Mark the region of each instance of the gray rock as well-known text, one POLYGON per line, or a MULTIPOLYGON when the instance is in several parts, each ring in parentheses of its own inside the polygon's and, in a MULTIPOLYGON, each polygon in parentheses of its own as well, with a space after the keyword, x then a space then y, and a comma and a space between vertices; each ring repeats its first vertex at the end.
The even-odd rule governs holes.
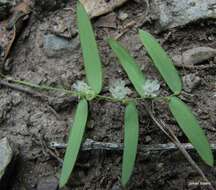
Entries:
POLYGON ((122 11, 121 11, 118 16, 119 19, 123 21, 127 19, 128 18, 128 14, 122 11))
POLYGON ((147 135, 145 138, 145 142, 148 143, 150 143, 152 139, 151 136, 147 135))
POLYGON ((208 47, 195 47, 197 48, 193 48, 186 51, 181 55, 177 55, 173 57, 173 61, 178 65, 195 65, 203 62, 207 60, 216 56, 216 49, 215 49, 208 47))
POLYGON ((200 84, 201 80, 202 79, 198 76, 195 75, 197 74, 189 74, 187 75, 182 78, 183 82, 183 89, 187 92, 192 92, 192 90, 200 84))
POLYGON ((52 176, 48 177, 45 178, 44 176, 38 183, 37 186, 37 190, 57 190, 58 188, 58 179, 56 177, 52 176))
POLYGON ((156 8, 159 15, 159 20, 160 30, 165 30, 171 28, 177 27, 178 26, 182 26, 191 22, 194 22, 198 20, 203 19, 216 18, 216 1, 214 0, 180 0, 182 1, 176 0, 155 0, 155 4, 154 9, 156 8))
POLYGON ((54 57, 52 58, 60 57, 64 54, 66 53, 70 53, 79 46, 79 41, 78 37, 73 39, 71 41, 64 38, 60 37, 57 36, 52 34, 47 34, 49 35, 44 35, 44 46, 45 54, 49 57, 54 57))
POLYGON ((0 140, 0 182, 3 176, 4 176, 5 172, 13 157, 13 153, 12 148, 11 148, 7 139, 8 138, 4 138, 0 140))
POLYGON ((110 190, 121 190, 122 189, 120 184, 119 183, 115 183, 112 187, 112 189, 110 190))

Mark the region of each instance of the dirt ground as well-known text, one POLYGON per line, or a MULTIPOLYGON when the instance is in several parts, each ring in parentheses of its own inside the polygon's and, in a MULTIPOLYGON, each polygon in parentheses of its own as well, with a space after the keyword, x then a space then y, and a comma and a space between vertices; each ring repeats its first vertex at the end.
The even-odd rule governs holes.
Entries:
MULTIPOLYGON (((58 93, 51 94, 48 102, 11 89, 0 87, 0 138, 7 136, 18 148, 20 152, 17 163, 17 170, 14 174, 11 190, 35 190, 42 179, 48 179, 54 176, 58 177, 60 173, 61 163, 54 157, 50 153, 46 147, 51 142, 66 142, 70 125, 73 115, 73 111, 77 103, 76 99, 69 99, 58 93)), ((81 53, 77 31, 74 2, 69 2, 65 6, 54 11, 35 12, 31 15, 26 27, 16 42, 11 54, 13 67, 8 76, 29 81, 38 84, 45 84, 55 86, 62 86, 69 89, 74 82, 85 78, 81 53), (47 36, 52 34, 63 37, 71 43, 72 47, 55 52, 45 43, 47 36), (66 30, 61 32, 61 27, 66 25, 66 30)), ((167 52, 172 56, 194 47, 203 46, 216 48, 216 22, 211 20, 194 23, 187 26, 166 31, 162 33, 157 33, 157 28, 154 17, 150 16, 143 17, 146 7, 143 1, 130 1, 109 14, 92 20, 95 29, 103 63, 104 79, 104 86, 102 94, 108 94, 108 85, 115 79, 125 79, 131 89, 133 89, 117 60, 106 42, 107 37, 114 37, 123 31, 125 26, 132 21, 138 23, 139 27, 150 32, 160 41, 167 52), (128 13, 128 18, 122 21, 117 17, 121 11, 128 13)), ((208 189, 204 186, 190 185, 194 182, 204 181, 190 165, 179 151, 173 152, 168 152, 156 152, 146 156, 138 153, 134 172, 127 189, 141 190, 169 190, 208 189)), ((122 154, 116 152, 98 151, 80 152, 76 166, 66 189, 87 190, 118 190, 123 189, 120 184, 122 154)), ((211 68, 199 69, 194 68, 188 69, 178 68, 182 76, 191 73, 196 73, 201 79, 201 84, 190 93, 182 95, 183 100, 189 104, 197 115, 211 143, 216 143, 215 133, 216 129, 216 80, 215 76, 216 70, 211 68)), ((123 142, 123 117, 124 107, 114 103, 95 100, 90 103, 90 112, 85 137, 104 142, 123 142)), ((136 59, 138 63, 149 78, 161 80, 163 94, 169 94, 167 88, 152 65, 137 36, 138 27, 133 26, 126 31, 119 40, 127 47, 136 59)), ((170 142, 167 138, 155 125, 148 116, 143 106, 139 104, 140 122, 140 133, 139 144, 155 144, 170 142)), ((188 141, 177 126, 173 118, 171 118, 166 105, 157 104, 154 111, 169 127, 173 129, 182 143, 188 141)), ((195 152, 190 152, 192 156, 213 184, 216 179, 216 168, 210 168, 203 163, 195 152)), ((62 158, 64 151, 56 149, 55 155, 62 158)), ((205 65, 210 63, 205 61, 205 65)))

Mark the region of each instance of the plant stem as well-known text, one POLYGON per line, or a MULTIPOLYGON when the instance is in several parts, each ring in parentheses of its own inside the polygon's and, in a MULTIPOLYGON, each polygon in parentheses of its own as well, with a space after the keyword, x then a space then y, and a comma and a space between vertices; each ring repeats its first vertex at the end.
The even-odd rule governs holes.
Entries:
MULTIPOLYGON (((75 91, 69 90, 62 88, 48 86, 44 85, 40 85, 34 84, 30 82, 19 80, 8 78, 5 76, 1 74, 0 75, 0 76, 7 80, 9 82, 14 83, 32 88, 40 90, 51 91, 62 92, 70 96, 77 97, 86 97, 88 94, 83 93, 75 91)), ((153 97, 145 96, 147 97, 128 98, 120 99, 114 98, 110 96, 98 95, 100 94, 96 95, 95 94, 95 98, 97 98, 103 100, 114 102, 118 102, 122 104, 126 104, 128 102, 132 101, 134 102, 148 100, 165 100, 170 99, 168 98, 172 96, 173 95, 169 96, 161 96, 153 97)))

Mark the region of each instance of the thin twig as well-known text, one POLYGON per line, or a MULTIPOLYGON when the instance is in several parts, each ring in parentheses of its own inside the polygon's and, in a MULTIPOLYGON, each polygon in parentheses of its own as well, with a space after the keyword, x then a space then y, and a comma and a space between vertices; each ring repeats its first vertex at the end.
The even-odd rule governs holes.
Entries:
MULTIPOLYGON (((83 143, 81 147, 81 151, 101 150, 114 151, 123 151, 123 145, 124 144, 120 143, 102 142, 93 140, 94 139, 86 139, 83 143)), ((141 145, 138 149, 139 152, 143 153, 147 153, 159 151, 175 151, 179 149, 174 143, 168 143, 166 144, 145 145, 141 145)), ((48 146, 52 149, 65 149, 67 146, 68 145, 64 143, 60 143, 53 141, 54 142, 50 142, 48 146)), ((194 148, 192 144, 188 143, 183 143, 182 146, 183 147, 187 150, 194 150, 194 148)), ((216 151, 216 144, 211 144, 211 146, 212 150, 216 151)))
MULTIPOLYGON (((41 98, 39 99, 47 102, 49 97, 45 95, 35 91, 29 88, 23 87, 19 85, 18 86, 15 82, 14 84, 12 83, 7 82, 9 81, 4 80, 0 80, 0 85, 3 85, 4 86, 12 89, 15 90, 28 94, 36 98, 41 98)), ((48 105, 48 109, 54 114, 56 118, 60 120, 61 119, 57 112, 48 104, 46 105, 48 105)))
POLYGON ((176 146, 182 153, 194 169, 201 175, 204 180, 210 184, 210 186, 211 190, 215 190, 211 183, 207 178, 203 172, 193 159, 191 157, 188 152, 187 152, 185 148, 180 142, 174 133, 171 129, 167 127, 163 121, 156 118, 151 110, 151 109, 148 105, 144 103, 146 110, 150 116, 156 124, 167 136, 176 146))
MULTIPOLYGON (((151 108, 144 102, 143 102, 147 112, 156 124, 176 146, 182 152, 185 157, 189 162, 198 172, 203 178, 205 181, 211 184, 204 174, 197 164, 194 161, 191 157, 187 152, 186 150, 179 141, 171 129, 166 127, 166 125, 160 120, 156 118, 151 110, 151 108)), ((77 93, 72 91, 63 89, 55 88, 47 86, 43 86, 37 85, 24 81, 16 80, 12 80, 12 79, 8 81, 10 81, 16 83, 16 84, 15 84, 11 84, 7 81, 0 80, 0 84, 7 86, 11 88, 25 92, 30 94, 34 94, 36 93, 30 90, 16 85, 17 83, 18 84, 27 86, 29 87, 38 89, 43 90, 51 90, 65 92, 69 95, 77 95, 77 93)), ((100 96, 100 98, 105 99, 109 98, 110 99, 112 97, 100 96)), ((37 93, 39 97, 44 96, 39 93, 35 92, 37 93)), ((213 186, 212 185, 209 187, 213 190, 214 190, 213 186)), ((112 98, 112 100, 118 101, 116 100, 112 98)), ((1 76, 5 78, 2 74, 1 76)))
POLYGON ((29 94, 35 97, 41 98, 44 99, 46 99, 47 101, 48 97, 49 96, 44 96, 46 95, 40 93, 28 88, 20 86, 20 85, 10 83, 5 80, 0 80, 0 85, 2 85, 6 87, 8 87, 15 90, 26 93, 27 94, 29 94))

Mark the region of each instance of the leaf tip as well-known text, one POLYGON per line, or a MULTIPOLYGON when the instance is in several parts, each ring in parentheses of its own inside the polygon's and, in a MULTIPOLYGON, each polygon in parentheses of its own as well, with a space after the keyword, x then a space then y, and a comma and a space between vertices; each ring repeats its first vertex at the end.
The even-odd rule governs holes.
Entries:
POLYGON ((145 32, 141 29, 138 29, 138 33, 141 34, 139 33, 145 32))
POLYGON ((121 182, 122 186, 125 187, 126 187, 128 180, 129 180, 128 177, 123 174, 122 173, 121 182))
POLYGON ((112 42, 113 43, 115 40, 111 37, 110 36, 107 40, 107 42, 110 46, 112 42))
POLYGON ((141 29, 138 30, 140 36, 141 35, 144 36, 142 35, 147 35, 151 33, 148 33, 148 32, 141 29))
POLYGON ((66 184, 65 180, 64 180, 61 178, 60 177, 59 186, 60 189, 64 187, 66 184))
POLYGON ((77 9, 81 7, 81 2, 78 0, 77 3, 77 9))
POLYGON ((207 159, 205 159, 205 161, 209 166, 213 167, 214 165, 214 157, 210 148, 209 158, 207 159))

